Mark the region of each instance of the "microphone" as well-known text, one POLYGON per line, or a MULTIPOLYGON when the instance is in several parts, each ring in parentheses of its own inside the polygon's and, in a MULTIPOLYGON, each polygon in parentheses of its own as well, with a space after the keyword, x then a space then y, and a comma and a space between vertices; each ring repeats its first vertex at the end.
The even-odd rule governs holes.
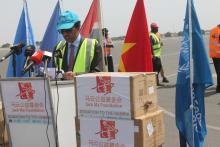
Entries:
POLYGON ((44 51, 44 55, 43 59, 44 63, 44 76, 48 77, 48 68, 47 70, 48 63, 49 63, 52 56, 52 53, 48 51, 44 51))
POLYGON ((23 75, 24 74, 28 71, 29 71, 32 66, 36 64, 40 64, 42 61, 44 55, 43 51, 39 50, 37 51, 30 57, 30 61, 28 65, 22 70, 23 75))
POLYGON ((13 47, 9 47, 11 48, 9 49, 16 50, 18 49, 18 50, 24 47, 26 45, 22 42, 21 42, 17 44, 12 46, 13 47))
POLYGON ((53 59, 55 56, 56 60, 53 60, 53 64, 56 65, 57 64, 58 69, 57 73, 60 73, 61 72, 60 61, 59 59, 63 58, 62 51, 63 48, 65 47, 66 43, 64 42, 63 41, 59 48, 54 50, 53 53, 53 59))
POLYGON ((66 44, 67 43, 62 43, 58 49, 54 50, 53 55, 54 57, 58 58, 62 58, 62 50, 66 44))
POLYGON ((35 50, 35 46, 33 45, 28 45, 26 49, 25 50, 24 55, 26 56, 26 60, 24 65, 24 69, 26 67, 29 62, 31 56, 34 54, 35 50))
POLYGON ((25 44, 21 42, 21 43, 14 45, 11 47, 10 48, 11 50, 4 56, 0 59, 0 62, 4 61, 6 59, 11 55, 15 53, 15 54, 19 55, 20 53, 21 55, 22 49, 25 45, 25 44))
POLYGON ((49 61, 52 57, 52 53, 48 51, 44 51, 44 56, 43 61, 48 60, 49 61))
POLYGON ((26 57, 31 56, 34 54, 35 50, 35 46, 33 45, 28 45, 25 50, 25 53, 24 54, 26 57))

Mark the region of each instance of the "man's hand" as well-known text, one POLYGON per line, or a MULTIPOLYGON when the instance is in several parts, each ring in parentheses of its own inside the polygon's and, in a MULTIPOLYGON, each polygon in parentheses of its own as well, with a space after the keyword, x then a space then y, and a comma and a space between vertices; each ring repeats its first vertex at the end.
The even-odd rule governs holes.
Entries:
POLYGON ((73 80, 74 76, 74 73, 71 71, 67 71, 69 72, 65 72, 64 75, 64 79, 67 80, 73 80))

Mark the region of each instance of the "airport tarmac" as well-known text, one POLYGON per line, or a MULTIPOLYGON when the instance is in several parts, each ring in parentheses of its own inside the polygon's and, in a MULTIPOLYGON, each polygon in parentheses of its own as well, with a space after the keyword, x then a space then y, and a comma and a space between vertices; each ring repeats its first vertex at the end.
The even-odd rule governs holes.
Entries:
MULTIPOLYGON (((164 45, 162 48, 162 63, 167 77, 170 82, 164 86, 158 87, 158 100, 160 107, 164 110, 165 114, 165 119, 166 141, 164 147, 179 147, 179 137, 178 130, 175 123, 175 92, 176 88, 175 88, 179 58, 179 53, 182 37, 177 37, 175 38, 161 38, 164 45)), ((219 136, 220 138, 220 93, 216 94, 215 90, 216 82, 216 73, 214 69, 214 64, 213 66, 212 61, 210 58, 210 65, 212 72, 213 77, 214 85, 210 87, 206 90, 205 104, 206 110, 207 135, 205 141, 204 147, 219 147, 220 145, 219 136)), ((115 47, 113 51, 113 56, 114 60, 115 70, 117 70, 118 66, 118 61, 120 56, 121 50, 123 43, 119 41, 115 42, 115 47)), ((208 52, 208 46, 209 36, 205 36, 204 38, 206 46, 208 52)))

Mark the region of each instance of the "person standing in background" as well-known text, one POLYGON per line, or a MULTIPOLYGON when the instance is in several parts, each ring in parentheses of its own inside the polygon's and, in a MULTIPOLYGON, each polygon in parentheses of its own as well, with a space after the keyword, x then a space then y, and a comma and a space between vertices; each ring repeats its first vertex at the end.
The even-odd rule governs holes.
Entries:
POLYGON ((220 24, 218 25, 212 29, 211 28, 209 43, 209 54, 210 58, 212 58, 215 69, 217 76, 217 80, 216 93, 220 93, 220 24))
POLYGON ((107 28, 103 28, 102 30, 102 34, 104 38, 103 41, 105 42, 103 43, 105 58, 105 62, 107 62, 108 68, 108 72, 114 72, 114 67, 112 53, 112 48, 114 48, 113 42, 112 41, 110 37, 109 36, 108 30, 107 28))
MULTIPOLYGON (((167 83, 169 83, 169 80, 166 78, 163 67, 162 62, 161 63, 161 69, 160 74, 163 79, 162 78, 162 82, 167 83)), ((163 46, 163 42, 161 42, 160 35, 159 31, 158 33, 157 31, 156 35, 158 38, 160 42, 161 48, 163 46)))
POLYGON ((161 74, 163 78, 163 82, 169 82, 165 76, 164 75, 164 70, 162 68, 161 57, 161 44, 160 37, 159 39, 157 32, 158 34, 158 28, 159 28, 157 24, 156 23, 152 23, 151 26, 150 38, 152 53, 153 70, 155 72, 157 72, 157 85, 159 85, 159 72, 160 74, 162 69, 162 73, 163 74, 161 74))

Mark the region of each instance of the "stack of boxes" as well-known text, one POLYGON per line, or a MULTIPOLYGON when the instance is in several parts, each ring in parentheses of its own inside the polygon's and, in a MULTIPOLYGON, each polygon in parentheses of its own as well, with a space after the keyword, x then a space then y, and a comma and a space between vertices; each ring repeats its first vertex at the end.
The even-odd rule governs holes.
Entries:
POLYGON ((165 141, 165 135, 163 113, 158 107, 157 102, 156 80, 155 73, 92 73, 81 75, 75 77, 75 81, 77 110, 76 124, 77 136, 77 146, 80 147, 128 147, 160 147, 165 141))

